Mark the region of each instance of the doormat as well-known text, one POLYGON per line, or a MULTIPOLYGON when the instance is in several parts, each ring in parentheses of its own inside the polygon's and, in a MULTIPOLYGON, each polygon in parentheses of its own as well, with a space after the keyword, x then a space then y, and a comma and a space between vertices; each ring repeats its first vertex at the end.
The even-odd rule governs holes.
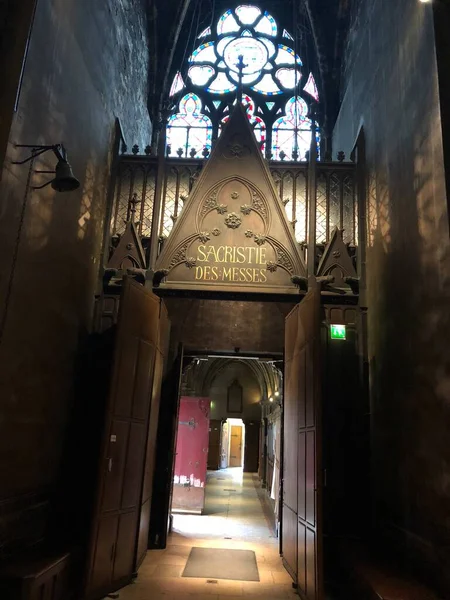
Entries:
POLYGON ((181 577, 190 577, 210 579, 219 579, 245 581, 260 581, 255 552, 248 550, 216 549, 193 547, 191 551, 185 568, 181 577))

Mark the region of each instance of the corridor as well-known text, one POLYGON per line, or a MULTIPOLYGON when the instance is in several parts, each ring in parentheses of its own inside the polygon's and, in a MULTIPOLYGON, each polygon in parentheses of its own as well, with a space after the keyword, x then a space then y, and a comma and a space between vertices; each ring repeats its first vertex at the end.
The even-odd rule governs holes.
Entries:
POLYGON ((278 600, 297 597, 292 588, 291 579, 284 569, 278 553, 278 541, 266 516, 257 489, 259 481, 256 475, 243 473, 241 468, 230 468, 225 470, 208 472, 205 514, 201 516, 174 514, 173 532, 170 536, 167 549, 159 551, 149 551, 135 582, 120 591, 120 600, 157 600, 161 598, 168 600, 195 598, 213 600, 232 600, 249 596, 278 600), (256 582, 219 579, 210 580, 182 576, 192 547, 211 548, 223 548, 237 550, 251 550, 255 552, 260 581, 256 582))

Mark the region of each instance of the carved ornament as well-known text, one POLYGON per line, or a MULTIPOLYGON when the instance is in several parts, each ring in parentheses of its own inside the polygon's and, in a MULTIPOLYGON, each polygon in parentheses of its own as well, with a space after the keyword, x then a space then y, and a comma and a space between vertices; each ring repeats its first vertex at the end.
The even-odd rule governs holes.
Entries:
POLYGON ((233 212, 234 213, 229 213, 227 217, 225 219, 225 223, 228 227, 232 229, 236 229, 240 226, 242 222, 241 217, 237 214, 233 212))

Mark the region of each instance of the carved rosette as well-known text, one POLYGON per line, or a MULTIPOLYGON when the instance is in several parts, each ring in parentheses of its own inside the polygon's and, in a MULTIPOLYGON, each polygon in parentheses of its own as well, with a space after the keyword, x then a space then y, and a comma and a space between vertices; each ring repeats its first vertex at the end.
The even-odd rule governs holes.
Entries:
POLYGON ((200 241, 203 243, 205 243, 210 240, 210 236, 209 232, 200 232, 199 237, 200 241))
POLYGON ((240 136, 235 136, 233 140, 227 147, 223 155, 227 158, 241 158, 248 155, 252 153, 251 152, 250 148, 243 144, 239 137, 240 136))
POLYGON ((241 211, 244 215, 248 215, 251 213, 252 207, 249 205, 245 204, 241 206, 241 211))
POLYGON ((240 226, 242 222, 241 217, 237 214, 233 212, 234 213, 229 213, 225 219, 225 223, 228 227, 232 229, 236 229, 240 226))
POLYGON ((221 233, 220 229, 216 228, 214 228, 211 233, 215 236, 216 236, 216 237, 220 235, 221 233))
POLYGON ((277 270, 278 266, 275 262, 271 261, 269 262, 268 262, 266 266, 267 270, 271 272, 275 272, 277 270))
POLYGON ((188 257, 185 261, 185 265, 190 269, 191 269, 196 266, 197 260, 195 257, 188 257))
POLYGON ((259 234, 255 234, 254 236, 254 240, 257 245, 260 246, 265 244, 266 240, 266 236, 259 234))
POLYGON ((248 238, 252 238, 253 236, 253 231, 251 230, 246 230, 245 232, 245 236, 248 238))
POLYGON ((221 214, 221 215, 226 213, 228 208, 227 205, 221 204, 217 206, 216 205, 216 209, 219 214, 221 214))
POLYGON ((231 194, 231 199, 235 199, 234 200, 239 198, 239 193, 237 191, 233 191, 231 194))

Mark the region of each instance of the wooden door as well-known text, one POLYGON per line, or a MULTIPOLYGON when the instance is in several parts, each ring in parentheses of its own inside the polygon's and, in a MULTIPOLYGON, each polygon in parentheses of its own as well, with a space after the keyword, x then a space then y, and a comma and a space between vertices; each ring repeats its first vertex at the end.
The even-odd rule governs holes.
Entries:
POLYGON ((160 299, 135 282, 126 278, 123 285, 114 344, 114 357, 111 381, 105 421, 97 501, 92 531, 89 571, 85 597, 90 598, 99 598, 131 581, 134 572, 139 524, 141 514, 142 484, 144 476, 144 465, 148 434, 156 351, 159 333, 160 299))
POLYGON ((221 439, 222 421, 220 420, 214 419, 210 420, 209 435, 208 462, 207 464, 208 470, 217 470, 220 468, 221 454, 221 439))
POLYGON ((209 428, 210 398, 181 397, 179 411, 175 466, 172 499, 172 511, 180 510, 187 512, 201 513, 204 507, 207 466, 209 428))
POLYGON ((229 426, 227 422, 224 422, 222 426, 221 452, 221 456, 220 469, 224 469, 228 467, 228 461, 229 439, 229 426))
POLYGON ((160 406, 161 390, 164 363, 167 356, 167 349, 170 331, 170 323, 166 308, 162 303, 160 317, 158 342, 155 360, 155 364, 148 434, 144 475, 142 488, 141 511, 140 517, 137 549, 135 571, 138 569, 145 557, 148 548, 149 528, 154 474, 156 457, 156 445, 160 406))
POLYGON ((230 454, 229 467, 242 467, 242 426, 231 425, 230 446, 230 454))
POLYGON ((181 344, 175 359, 164 377, 161 392, 160 417, 158 426, 156 459, 153 482, 152 500, 149 537, 149 548, 156 549, 166 548, 169 525, 169 520, 175 457, 175 450, 182 367, 183 367, 183 348, 181 344))
POLYGON ((260 446, 259 442, 260 432, 260 421, 253 421, 245 420, 245 436, 244 459, 244 472, 257 473, 259 465, 259 454, 260 446))
POLYGON ((320 291, 314 288, 308 293, 300 304, 296 306, 286 318, 285 337, 284 418, 282 545, 283 562, 298 585, 300 596, 305 600, 323 600, 322 519, 321 417, 320 388, 320 291))

